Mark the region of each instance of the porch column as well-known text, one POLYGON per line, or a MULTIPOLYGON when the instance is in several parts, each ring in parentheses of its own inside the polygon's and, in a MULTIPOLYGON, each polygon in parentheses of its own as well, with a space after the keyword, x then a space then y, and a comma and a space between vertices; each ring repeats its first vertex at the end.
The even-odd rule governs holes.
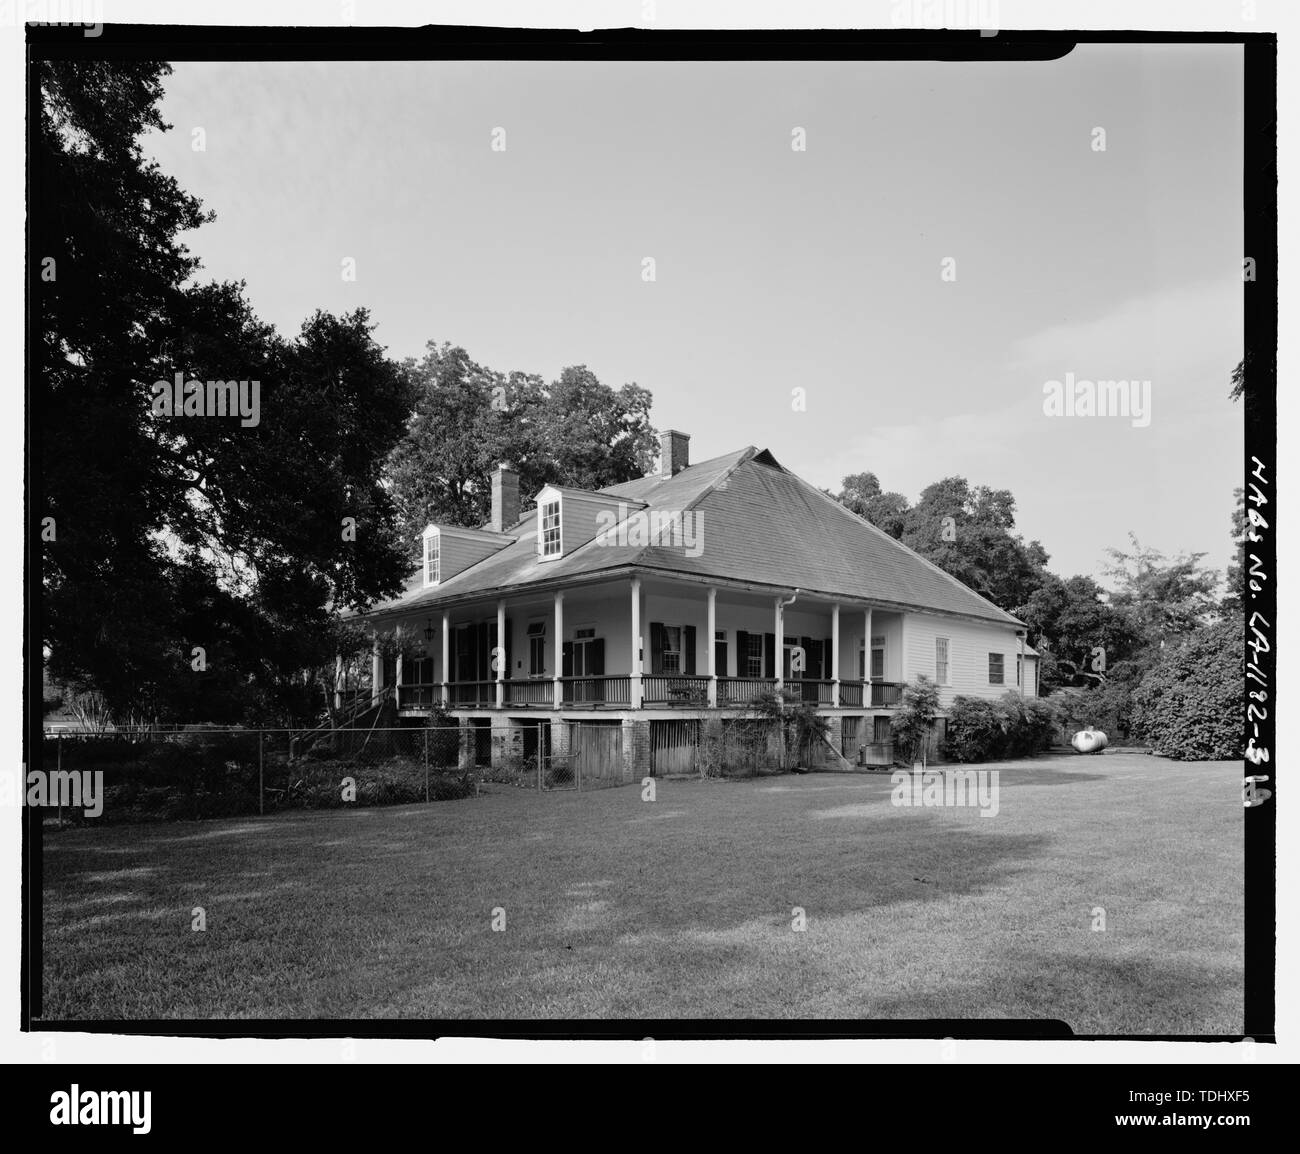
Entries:
POLYGON ((502 709, 504 705, 504 679, 506 670, 505 605, 504 599, 499 599, 497 605, 497 652, 493 654, 496 671, 495 702, 497 709, 502 709))
POLYGON ((783 686, 784 628, 782 598, 778 596, 774 603, 774 624, 775 642, 774 673, 776 689, 779 693, 783 686))
POLYGON ((872 704, 872 665, 871 642, 873 615, 872 607, 868 607, 864 614, 864 656, 863 679, 864 683, 863 692, 863 706, 869 708, 872 704))
POLYGON ((631 582, 631 625, 630 708, 637 709, 642 708, 643 696, 643 669, 641 631, 641 582, 639 577, 632 577, 631 582))
POLYGON ((900 616, 900 649, 899 666, 900 674, 899 679, 901 683, 906 684, 908 680, 907 670, 908 650, 908 614, 903 612, 900 616))
POLYGON ((831 647, 832 703, 832 707, 838 708, 840 704, 840 683, 839 670, 841 661, 840 638, 840 607, 839 603, 834 603, 832 608, 831 629, 831 647))
POLYGON ((377 704, 383 689, 383 667, 378 632, 372 634, 372 705, 377 704))
POLYGON ((344 665, 343 654, 336 653, 334 681, 334 707, 336 711, 341 710, 343 699, 344 665))
POLYGON ((554 595, 554 629, 555 633, 554 644, 554 709, 561 710, 563 702, 562 666, 563 656, 563 605, 564 593, 557 590, 554 595))
POLYGON ((707 667, 710 680, 708 690, 708 706, 714 709, 717 705, 718 675, 716 667, 716 588, 710 587, 707 591, 707 667))
POLYGON ((441 644, 442 701, 444 705, 450 705, 449 637, 450 633, 450 611, 444 610, 442 617, 441 644))
POLYGON ((401 705, 401 699, 400 690, 403 683, 404 674, 402 649, 400 644, 395 659, 395 675, 396 683, 393 692, 400 710, 401 705))

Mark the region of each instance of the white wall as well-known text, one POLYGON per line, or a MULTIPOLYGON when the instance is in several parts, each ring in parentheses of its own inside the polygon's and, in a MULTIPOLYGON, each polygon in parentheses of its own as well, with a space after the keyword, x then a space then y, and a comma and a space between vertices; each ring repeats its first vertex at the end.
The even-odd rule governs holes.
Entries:
MULTIPOLYGON (((940 688, 941 705, 946 709, 956 695, 963 695, 995 699, 1010 691, 1016 691, 1016 660, 1019 653, 1019 641, 1012 627, 985 626, 960 620, 907 614, 907 659, 905 681, 924 673, 933 680, 936 675, 936 638, 945 637, 949 640, 949 685, 940 688), (1003 653, 1004 683, 1000 685, 989 683, 988 657, 990 653, 1003 653)), ((1030 672, 1025 689, 1026 697, 1036 692, 1035 661, 1026 657, 1030 672)))

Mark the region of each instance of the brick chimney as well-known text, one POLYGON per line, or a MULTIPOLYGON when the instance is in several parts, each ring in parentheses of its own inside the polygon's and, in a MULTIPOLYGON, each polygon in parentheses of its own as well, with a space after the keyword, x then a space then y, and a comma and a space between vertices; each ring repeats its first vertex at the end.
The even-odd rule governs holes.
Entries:
POLYGON ((672 429, 660 431, 661 458, 660 463, 660 475, 665 478, 673 476, 689 465, 689 435, 672 429))
POLYGON ((493 471, 492 480, 490 529, 499 533, 508 531, 519 520, 520 504, 519 473, 507 462, 503 462, 493 471))

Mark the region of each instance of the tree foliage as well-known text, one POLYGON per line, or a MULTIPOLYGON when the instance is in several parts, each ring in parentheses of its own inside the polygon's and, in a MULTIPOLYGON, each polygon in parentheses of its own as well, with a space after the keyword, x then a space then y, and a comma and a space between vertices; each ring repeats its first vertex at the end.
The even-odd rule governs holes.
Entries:
POLYGON ((1216 596, 1219 574, 1200 565, 1203 553, 1183 554, 1169 560, 1158 550, 1141 545, 1136 536, 1130 533, 1130 552, 1110 547, 1106 551, 1111 560, 1105 571, 1116 588, 1110 599, 1112 605, 1131 614, 1136 628, 1148 644, 1157 647, 1169 640, 1188 634, 1211 620, 1217 609, 1216 596))
POLYGON ((156 63, 62 61, 37 65, 42 111, 33 139, 33 251, 49 255, 32 295, 35 322, 33 429, 42 463, 38 508, 44 526, 42 632, 52 676, 76 693, 96 692, 118 719, 228 720, 267 705, 268 687, 289 684, 289 671, 304 668, 333 611, 397 592, 407 566, 381 475, 382 463, 403 432, 410 394, 405 371, 385 358, 364 310, 340 318, 317 312, 290 341, 254 317, 239 284, 193 284, 199 266, 179 238, 212 217, 142 153, 140 136, 167 129, 156 108, 169 67, 156 63), (234 416, 167 416, 154 409, 154 384, 188 379, 238 381, 258 382, 256 423, 234 416), (349 541, 344 518, 356 524, 349 541))
POLYGON ((1244 646, 1240 625, 1235 622, 1224 622, 1202 629, 1175 645, 1167 647, 1132 694, 1134 735, 1151 744, 1154 752, 1180 760, 1228 760, 1242 757, 1244 689, 1244 646))
POLYGON ((390 457, 389 472, 403 534, 414 542, 429 522, 477 527, 489 518, 491 473, 504 460, 518 469, 524 509, 541 486, 551 483, 592 490, 640 477, 650 469, 658 443, 650 419, 651 394, 633 383, 616 390, 604 384, 585 366, 568 367, 550 384, 533 374, 496 372, 473 361, 463 348, 430 343, 423 358, 410 366, 416 389, 415 409, 405 435, 390 457))
POLYGON ((1007 611, 1024 602, 1045 579, 1048 556, 1041 544, 1015 535, 1015 501, 1010 491, 972 485, 963 477, 948 477, 926 487, 914 507, 899 493, 883 491, 876 475, 868 472, 844 477, 838 501, 1007 611))

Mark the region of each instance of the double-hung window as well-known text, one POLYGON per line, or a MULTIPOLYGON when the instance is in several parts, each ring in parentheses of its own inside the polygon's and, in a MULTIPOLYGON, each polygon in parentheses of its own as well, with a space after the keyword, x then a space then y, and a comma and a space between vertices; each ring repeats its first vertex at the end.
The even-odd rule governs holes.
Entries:
POLYGON ((542 558, 558 557, 561 552, 561 520, 560 501, 556 499, 545 502, 540 507, 539 533, 542 558))
POLYGON ((935 639, 935 667, 936 673, 935 678, 938 685, 945 686, 950 685, 949 639, 940 637, 935 639))
POLYGON ((666 674, 671 673, 680 673, 682 669, 682 630, 680 626, 672 626, 664 625, 663 634, 662 672, 666 674))
POLYGON ((1000 685, 1004 684, 1004 655, 1000 653, 988 653, 989 684, 1000 685))
POLYGON ((529 659, 529 677, 541 677, 545 675, 546 627, 545 622, 533 622, 528 625, 527 632, 529 659))

